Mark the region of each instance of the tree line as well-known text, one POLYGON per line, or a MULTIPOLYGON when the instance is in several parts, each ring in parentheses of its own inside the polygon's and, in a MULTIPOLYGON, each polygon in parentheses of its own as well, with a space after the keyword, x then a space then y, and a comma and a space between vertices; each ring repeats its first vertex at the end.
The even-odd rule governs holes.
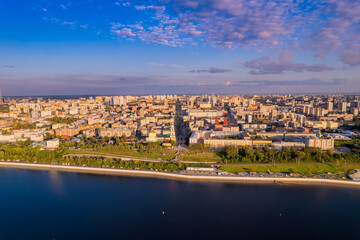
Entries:
POLYGON ((52 164, 76 166, 99 167, 113 168, 134 169, 165 171, 177 171, 186 169, 189 166, 206 166, 202 164, 187 164, 179 163, 157 162, 125 161, 110 158, 94 157, 73 157, 67 155, 67 150, 61 148, 54 150, 41 150, 40 147, 33 148, 29 146, 27 147, 22 147, 14 145, 2 145, 0 148, 0 160, 6 160, 17 161, 29 163, 52 164))
POLYGON ((259 147, 255 149, 248 146, 240 147, 229 146, 218 152, 222 159, 222 162, 233 163, 270 163, 274 164, 279 163, 333 163, 337 164, 356 163, 360 163, 360 154, 344 154, 334 153, 331 151, 321 151, 321 149, 315 148, 309 148, 307 147, 302 149, 294 147, 286 148, 282 148, 281 150, 277 150, 271 147, 259 147))
MULTIPOLYGON (((354 154, 333 153, 331 150, 326 151, 322 151, 318 148, 308 148, 310 147, 302 148, 292 147, 279 150, 269 146, 259 147, 254 148, 249 146, 227 146, 219 150, 215 153, 222 158, 221 163, 242 163, 246 164, 253 163, 259 164, 266 163, 270 163, 274 164, 279 163, 334 163, 338 164, 349 163, 360 163, 360 152, 352 150, 354 154)), ((192 144, 188 146, 193 153, 201 152, 207 152, 211 151, 210 146, 203 144, 192 144)))

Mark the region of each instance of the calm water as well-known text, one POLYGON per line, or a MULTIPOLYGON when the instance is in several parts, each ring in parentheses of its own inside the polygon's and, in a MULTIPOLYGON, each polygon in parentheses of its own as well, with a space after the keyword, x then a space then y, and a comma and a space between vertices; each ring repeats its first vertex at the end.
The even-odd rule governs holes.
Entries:
POLYGON ((303 239, 360 239, 360 189, 325 186, 299 186, 221 183, 186 182, 171 180, 109 176, 0 168, 0 239, 156 239, 303 239))

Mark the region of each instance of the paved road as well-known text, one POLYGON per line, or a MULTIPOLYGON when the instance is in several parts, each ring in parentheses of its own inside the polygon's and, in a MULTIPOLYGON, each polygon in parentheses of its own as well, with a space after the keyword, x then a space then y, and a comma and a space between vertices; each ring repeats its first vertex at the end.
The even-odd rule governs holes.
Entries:
POLYGON ((86 156, 99 157, 109 158, 118 159, 126 161, 137 160, 135 161, 150 162, 169 162, 165 160, 156 159, 152 159, 143 157, 136 157, 125 155, 116 154, 106 153, 97 152, 82 150, 77 150, 85 153, 83 154, 68 154, 63 157, 69 156, 73 156, 82 157, 86 156))
POLYGON ((177 146, 185 146, 185 142, 186 130, 185 124, 183 120, 183 112, 181 108, 181 104, 179 100, 176 102, 175 119, 175 128, 176 140, 177 146))
POLYGON ((321 163, 315 162, 313 163, 274 163, 276 164, 270 163, 264 163, 260 164, 256 163, 237 163, 221 164, 219 165, 236 166, 250 166, 248 165, 255 166, 262 166, 285 165, 323 165, 328 163, 321 163))

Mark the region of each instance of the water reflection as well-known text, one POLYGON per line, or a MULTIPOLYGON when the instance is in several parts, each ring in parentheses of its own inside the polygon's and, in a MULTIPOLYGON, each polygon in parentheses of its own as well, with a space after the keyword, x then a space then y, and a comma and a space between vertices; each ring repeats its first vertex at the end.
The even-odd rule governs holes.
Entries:
POLYGON ((65 195, 65 189, 62 178, 65 177, 60 175, 63 173, 59 173, 59 172, 55 170, 52 170, 48 172, 49 180, 52 192, 58 195, 65 195))

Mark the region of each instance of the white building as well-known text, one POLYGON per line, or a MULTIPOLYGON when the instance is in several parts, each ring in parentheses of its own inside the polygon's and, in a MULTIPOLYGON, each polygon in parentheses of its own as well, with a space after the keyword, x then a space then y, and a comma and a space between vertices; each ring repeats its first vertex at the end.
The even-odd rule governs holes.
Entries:
POLYGON ((38 142, 42 142, 44 139, 43 138, 43 134, 31 134, 30 136, 30 140, 38 142))
POLYGON ((320 138, 307 138, 305 142, 306 147, 312 147, 319 148, 323 150, 332 149, 334 148, 334 138, 326 138, 328 139, 320 138))
POLYGON ((50 149, 58 148, 60 146, 60 142, 59 139, 53 139, 46 141, 46 147, 50 149))
POLYGON ((301 142, 276 142, 272 143, 272 145, 275 149, 280 150, 283 148, 288 147, 295 147, 304 148, 305 146, 305 144, 301 142))
POLYGON ((14 135, 0 135, 0 142, 14 142, 15 140, 15 139, 14 135))

